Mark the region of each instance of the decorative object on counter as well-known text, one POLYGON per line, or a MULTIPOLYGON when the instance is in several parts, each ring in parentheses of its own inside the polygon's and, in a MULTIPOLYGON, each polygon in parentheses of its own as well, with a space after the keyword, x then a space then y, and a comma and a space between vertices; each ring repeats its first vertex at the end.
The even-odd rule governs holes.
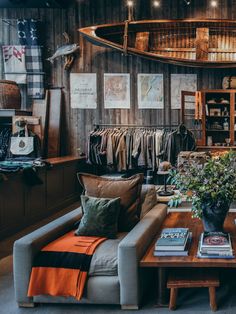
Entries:
POLYGON ((133 21, 128 21, 111 24, 91 26, 79 29, 79 32, 88 40, 96 45, 112 48, 126 55, 129 54, 161 62, 184 66, 208 68, 231 68, 236 66, 234 53, 236 49, 234 32, 236 28, 236 23, 234 20, 194 19, 182 19, 178 20, 155 20, 133 21), (224 44, 225 40, 229 43, 228 47, 224 44))
POLYGON ((27 78, 26 67, 25 52, 26 54, 25 47, 26 46, 16 45, 9 45, 5 46, 2 46, 3 57, 4 65, 5 79, 14 81, 19 84, 26 84, 27 78))
POLYGON ((213 130, 222 130, 223 128, 221 124, 217 121, 215 121, 210 125, 210 129, 213 130))
MULTIPOLYGON (((170 177, 171 175, 171 183, 176 185, 183 195, 186 195, 188 200, 192 201, 192 206, 193 216, 202 219, 205 231, 223 231, 223 224, 231 203, 236 199, 236 174, 235 170, 236 162, 236 152, 231 151, 218 157, 207 160, 205 164, 200 169, 190 165, 184 174, 175 170, 171 170, 170 177)), ((176 207, 183 201, 180 193, 172 199, 170 206, 176 207)))
POLYGON ((222 113, 223 116, 229 116, 229 113, 227 107, 225 107, 222 113))
POLYGON ((236 89, 236 76, 227 76, 223 78, 222 84, 222 88, 225 89, 236 89))
POLYGON ((41 157, 41 147, 39 137, 28 129, 27 125, 27 121, 23 118, 19 118, 19 119, 15 121, 15 123, 17 127, 17 132, 12 135, 8 149, 7 159, 12 158, 22 158, 29 157, 33 159, 36 158, 41 157))
POLYGON ((222 104, 229 104, 230 103, 229 100, 222 98, 221 97, 219 102, 222 104))
POLYGON ((0 108, 5 109, 20 109, 21 107, 21 95, 20 90, 16 82, 14 81, 4 80, 0 80, 0 108))
POLYGON ((221 109, 217 108, 210 108, 209 112, 210 116, 221 116, 221 109))
POLYGON ((213 141, 212 136, 207 136, 207 146, 213 146, 213 141))
POLYGON ((225 138, 226 145, 229 146, 230 146, 231 140, 231 138, 225 138))
POLYGON ((80 48, 81 47, 77 44, 69 44, 70 39, 69 38, 68 34, 65 32, 64 31, 63 35, 66 41, 66 44, 58 48, 51 58, 50 56, 47 60, 53 63, 55 58, 61 57, 65 57, 64 70, 70 70, 74 61, 76 53, 77 53, 80 48))
POLYGON ((161 162, 159 166, 159 170, 158 170, 157 174, 163 176, 164 178, 164 190, 158 191, 157 195, 158 194, 160 196, 169 196, 174 195, 174 191, 170 190, 167 189, 167 175, 169 175, 169 173, 172 167, 170 162, 164 161, 165 162, 161 162))
POLYGON ((229 129, 229 123, 227 119, 228 118, 225 118, 223 124, 223 129, 228 131, 229 129))

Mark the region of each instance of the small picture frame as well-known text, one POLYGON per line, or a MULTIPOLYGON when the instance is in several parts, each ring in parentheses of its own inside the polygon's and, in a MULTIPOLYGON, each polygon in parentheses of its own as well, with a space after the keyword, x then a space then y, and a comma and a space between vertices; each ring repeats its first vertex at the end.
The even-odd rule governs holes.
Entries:
POLYGON ((219 108, 210 108, 209 113, 210 116, 221 116, 221 109, 219 108))

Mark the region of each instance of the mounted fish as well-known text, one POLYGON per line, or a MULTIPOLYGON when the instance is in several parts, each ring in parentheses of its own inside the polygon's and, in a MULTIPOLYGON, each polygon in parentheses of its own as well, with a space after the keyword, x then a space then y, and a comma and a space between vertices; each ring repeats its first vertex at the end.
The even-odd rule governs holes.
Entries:
POLYGON ((81 47, 77 44, 69 44, 69 37, 67 33, 65 31, 63 34, 66 40, 66 44, 58 48, 54 54, 50 58, 46 59, 52 63, 53 63, 55 58, 61 57, 65 57, 64 70, 69 70, 71 67, 74 61, 76 56, 76 51, 77 53, 80 48, 81 47))

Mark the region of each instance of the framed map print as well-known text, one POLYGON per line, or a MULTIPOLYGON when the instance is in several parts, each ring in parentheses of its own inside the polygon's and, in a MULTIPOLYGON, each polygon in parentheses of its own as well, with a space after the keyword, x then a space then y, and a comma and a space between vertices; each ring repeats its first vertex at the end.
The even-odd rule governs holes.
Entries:
POLYGON ((96 109, 97 107, 97 82, 96 73, 71 73, 70 75, 70 79, 71 101, 71 108, 86 109, 96 109))
POLYGON ((119 74, 115 74, 105 73, 104 76, 104 107, 107 109, 129 109, 130 107, 130 74, 125 74, 121 73, 119 74))
POLYGON ((163 74, 138 74, 138 108, 141 109, 163 109, 164 107, 163 80, 163 74))
POLYGON ((181 91, 190 91, 194 92, 197 91, 197 75, 195 74, 171 74, 171 108, 174 109, 181 109, 181 91))

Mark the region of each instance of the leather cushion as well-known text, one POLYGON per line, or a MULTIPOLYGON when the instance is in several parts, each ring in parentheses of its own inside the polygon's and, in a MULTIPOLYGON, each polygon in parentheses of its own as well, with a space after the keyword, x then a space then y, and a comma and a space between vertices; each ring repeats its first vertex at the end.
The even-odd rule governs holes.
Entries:
POLYGON ((118 219, 120 208, 120 198, 111 199, 103 198, 98 198, 81 195, 81 200, 83 212, 84 213, 82 217, 78 228, 75 232, 76 235, 83 236, 91 236, 106 237, 112 239, 116 238, 116 236, 118 229, 118 219))
POLYGON ((141 189, 143 178, 143 174, 138 174, 126 179, 113 179, 105 178, 89 174, 79 173, 78 176, 80 182, 84 189, 86 195, 99 198, 120 198, 120 212, 118 222, 118 231, 130 231, 135 225, 139 221, 140 205, 140 197, 141 189))
POLYGON ((141 197, 141 208, 140 219, 142 219, 157 203, 157 194, 156 189, 154 185, 144 185, 142 186, 141 197))

